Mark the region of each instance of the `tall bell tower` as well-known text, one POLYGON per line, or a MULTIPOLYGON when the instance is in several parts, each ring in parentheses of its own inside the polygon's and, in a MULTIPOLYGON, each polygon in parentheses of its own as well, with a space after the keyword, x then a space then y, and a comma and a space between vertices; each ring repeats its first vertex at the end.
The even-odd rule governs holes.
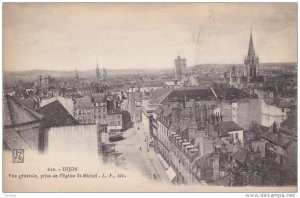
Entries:
POLYGON ((244 76, 246 76, 248 80, 248 82, 252 79, 258 77, 259 73, 259 60, 258 56, 256 56, 254 48, 252 34, 252 30, 251 32, 249 44, 248 53, 244 60, 244 76))

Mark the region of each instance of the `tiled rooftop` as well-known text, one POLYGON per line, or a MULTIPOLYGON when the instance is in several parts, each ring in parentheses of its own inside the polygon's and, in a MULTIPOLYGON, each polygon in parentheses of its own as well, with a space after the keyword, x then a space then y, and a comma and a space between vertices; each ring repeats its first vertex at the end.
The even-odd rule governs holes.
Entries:
POLYGON ((16 101, 15 99, 8 95, 5 95, 3 99, 3 125, 6 129, 6 127, 11 127, 23 125, 31 123, 38 122, 43 118, 43 115, 42 115, 35 111, 16 101))
POLYGON ((63 106, 58 100, 55 101, 50 103, 44 106, 38 110, 39 113, 44 115, 45 116, 43 120, 43 126, 46 128, 53 127, 68 126, 73 125, 77 125, 78 123, 73 117, 63 106))
POLYGON ((73 99, 75 100, 74 109, 91 109, 93 107, 92 102, 90 97, 86 96, 87 97, 77 98, 73 99))

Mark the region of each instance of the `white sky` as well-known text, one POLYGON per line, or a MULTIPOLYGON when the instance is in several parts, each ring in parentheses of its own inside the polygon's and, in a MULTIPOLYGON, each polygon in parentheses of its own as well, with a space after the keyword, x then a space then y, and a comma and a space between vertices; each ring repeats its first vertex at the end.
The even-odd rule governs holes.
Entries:
POLYGON ((172 68, 177 55, 187 58, 187 65, 192 66, 196 64, 213 63, 242 63, 247 52, 251 27, 253 27, 253 37, 255 50, 259 57, 261 62, 297 62, 297 3, 269 3, 265 4, 257 3, 250 4, 244 3, 222 4, 186 3, 131 4, 106 3, 86 4, 50 4, 14 4, 4 3, 3 34, 3 60, 5 70, 49 69, 56 70, 83 70, 95 69, 97 58, 99 59, 99 66, 109 69, 151 69, 172 68))

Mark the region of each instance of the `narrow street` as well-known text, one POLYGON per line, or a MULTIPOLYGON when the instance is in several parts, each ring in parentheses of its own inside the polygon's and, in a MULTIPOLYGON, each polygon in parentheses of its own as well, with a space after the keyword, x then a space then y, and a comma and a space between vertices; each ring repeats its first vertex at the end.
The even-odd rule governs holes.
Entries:
POLYGON ((152 152, 153 148, 149 147, 147 151, 147 144, 145 140, 145 135, 140 126, 136 124, 134 127, 129 129, 125 132, 123 136, 125 139, 120 141, 114 142, 116 145, 115 150, 122 153, 125 159, 125 168, 132 169, 140 172, 146 177, 157 181, 166 182, 168 181, 166 175, 161 175, 166 173, 165 172, 161 164, 159 164, 158 159, 153 158, 156 157, 153 150, 152 152), (160 168, 162 170, 156 170, 160 168))

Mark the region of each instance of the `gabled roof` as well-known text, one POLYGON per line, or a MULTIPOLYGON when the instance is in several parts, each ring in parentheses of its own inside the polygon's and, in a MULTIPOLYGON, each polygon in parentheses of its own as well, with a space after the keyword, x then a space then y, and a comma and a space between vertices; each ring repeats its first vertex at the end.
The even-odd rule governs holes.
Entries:
POLYGON ((249 131, 251 132, 255 132, 264 133, 268 131, 269 129, 269 127, 264 126, 257 123, 252 123, 250 126, 249 131))
POLYGON ((92 95, 92 102, 95 103, 100 103, 103 102, 101 103, 105 102, 105 93, 95 93, 93 94, 92 95))
POLYGON ((77 125, 78 123, 73 117, 63 106, 58 100, 55 101, 50 103, 44 106, 37 111, 45 116, 43 120, 43 126, 46 128, 55 127, 68 126, 77 125))
POLYGON ((249 153, 249 151, 245 150, 247 149, 241 148, 240 149, 236 151, 236 152, 231 155, 232 157, 240 163, 243 164, 245 163, 249 153))
POLYGON ((22 104, 18 102, 12 97, 6 94, 3 100, 3 124, 4 128, 8 128, 13 127, 24 125, 39 122, 43 117, 44 116, 40 114, 22 104))
POLYGON ((150 103, 153 104, 159 104, 171 93, 173 89, 167 88, 159 88, 157 89, 156 89, 151 97, 150 103))
POLYGON ((74 107, 74 109, 91 109, 93 106, 91 100, 91 98, 89 97, 85 97, 81 98, 74 98, 75 102, 74 107))
POLYGON ((19 134, 18 132, 13 129, 4 129, 3 132, 3 141, 7 148, 8 149, 10 150, 19 148, 20 149, 31 149, 30 147, 25 141, 19 134))
POLYGON ((289 145, 295 141, 294 138, 287 136, 279 132, 267 132, 269 133, 265 133, 261 135, 261 138, 266 140, 274 144, 283 148, 287 148, 289 145))
POLYGON ((37 102, 37 98, 33 97, 27 97, 29 98, 19 100, 20 103, 23 104, 29 108, 33 110, 37 108, 38 104, 37 102))
POLYGON ((247 98, 249 97, 249 94, 244 91, 241 90, 237 88, 224 88, 222 89, 214 89, 214 90, 217 95, 218 99, 231 100, 237 100, 247 98))
POLYGON ((228 121, 224 122, 221 122, 218 127, 219 131, 220 129, 222 133, 223 131, 224 133, 234 131, 243 130, 243 128, 239 126, 239 125, 232 121, 228 121))
POLYGON ((186 88, 182 89, 178 89, 174 90, 164 99, 162 103, 167 102, 172 102, 181 101, 181 102, 193 100, 194 101, 206 101, 215 100, 216 98, 211 90, 212 89, 208 89, 190 88, 186 88))

